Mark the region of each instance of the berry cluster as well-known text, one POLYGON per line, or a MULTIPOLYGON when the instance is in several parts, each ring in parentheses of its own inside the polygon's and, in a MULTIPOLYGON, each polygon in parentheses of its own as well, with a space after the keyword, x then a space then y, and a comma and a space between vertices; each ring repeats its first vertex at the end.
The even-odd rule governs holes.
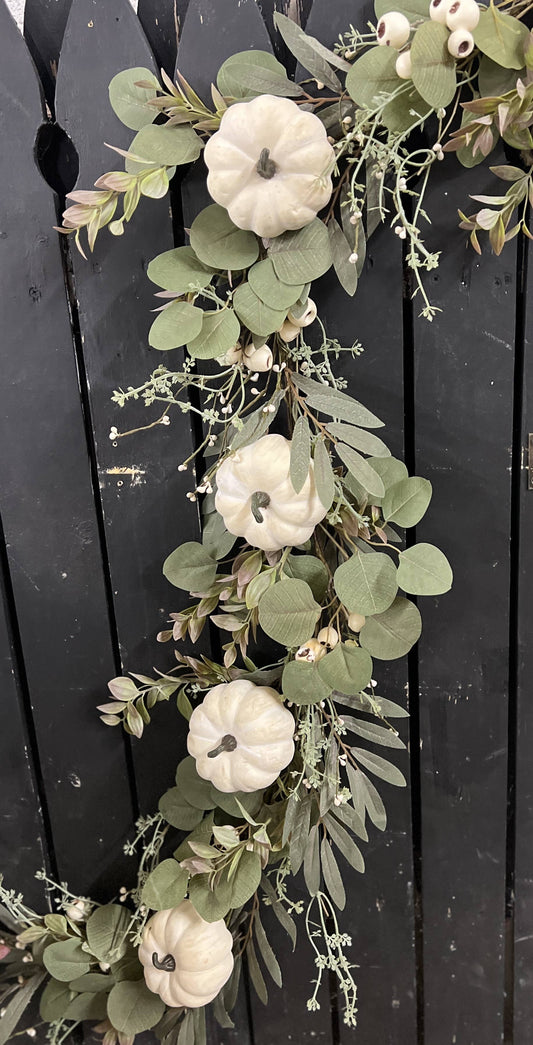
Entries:
MULTIPOLYGON (((456 59, 469 57, 474 47, 474 38, 472 33, 479 21, 480 9, 476 0, 430 0, 429 13, 431 19, 447 26, 450 31, 447 47, 450 53, 456 59)), ((396 62, 396 73, 402 79, 410 79, 412 75, 412 68, 410 48, 403 49, 408 42, 411 34, 411 26, 407 17, 399 11, 392 11, 383 15, 378 22, 376 33, 378 45, 391 46, 400 52, 396 62)))

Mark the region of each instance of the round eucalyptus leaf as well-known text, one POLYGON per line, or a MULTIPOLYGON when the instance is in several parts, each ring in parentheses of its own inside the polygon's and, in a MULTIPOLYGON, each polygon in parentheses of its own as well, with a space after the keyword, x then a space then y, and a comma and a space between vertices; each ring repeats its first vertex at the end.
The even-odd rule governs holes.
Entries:
POLYGON ((80 1021, 87 1020, 104 1020, 107 1014, 107 994, 103 992, 98 993, 90 992, 85 992, 79 994, 71 1001, 66 1010, 63 1019, 80 1021))
POLYGON ((47 946, 43 953, 43 963, 46 969, 55 980, 68 982, 89 971, 90 967, 90 956, 82 950, 80 940, 76 938, 53 943, 47 946))
POLYGON ((429 505, 432 494, 432 486, 428 480, 415 476, 410 478, 404 479, 388 488, 383 500, 383 515, 387 522, 393 522, 402 527, 406 528, 414 526, 422 519, 429 505))
POLYGON ((319 278, 329 269, 332 263, 332 257, 328 231, 321 219, 315 218, 311 223, 300 230, 284 233, 270 241, 269 254, 277 277, 283 282, 296 287, 319 278))
POLYGON ((233 306, 241 322, 252 332, 266 338, 270 334, 279 330, 286 317, 286 309, 279 310, 271 308, 262 301, 253 290, 249 282, 245 282, 236 289, 233 296, 233 306))
POLYGON ((446 25, 429 19, 416 30, 411 47, 412 71, 413 84, 424 100, 434 109, 448 106, 454 97, 456 89, 456 61, 448 50, 449 31, 446 25))
MULTIPOLYGON (((202 141, 190 125, 157 125, 151 124, 141 128, 131 143, 129 151, 136 155, 145 159, 155 166, 166 166, 171 167, 190 163, 198 158, 202 150, 202 141)), ((146 169, 138 164, 136 169, 146 169)))
MULTIPOLYGON (((408 471, 403 461, 390 456, 385 458, 385 457, 374 456, 369 459, 369 462, 381 478, 386 491, 389 487, 403 479, 408 477, 408 471)), ((374 494, 373 503, 378 506, 382 505, 383 497, 376 497, 374 494)))
POLYGON ((444 553, 434 546, 429 544, 421 543, 414 546, 401 553, 397 576, 398 584, 406 593, 421 595, 437 595, 445 593, 451 588, 453 575, 450 565, 444 553))
MULTIPOLYGON (((109 904, 98 908, 91 914, 87 922, 86 929, 87 941, 92 954, 100 961, 113 962, 118 961, 124 954, 127 948, 126 934, 129 926, 129 915, 128 911, 116 904, 109 904)), ((78 975, 82 974, 80 969, 78 975)))
POLYGON ((396 595, 398 584, 396 569, 388 555, 378 552, 357 553, 338 567, 334 575, 334 584, 336 593, 348 612, 356 612, 366 616, 384 612, 392 603, 396 595))
POLYGON ((129 128, 137 131, 146 125, 151 124, 159 111, 154 107, 147 105, 148 101, 156 97, 159 84, 152 71, 143 67, 136 67, 120 71, 114 76, 109 85, 109 98, 111 106, 122 123, 129 128), (140 81, 153 83, 153 88, 147 88, 135 86, 140 81))
POLYGON ((372 661, 368 652, 364 649, 341 642, 334 649, 318 662, 317 669, 320 678, 333 689, 343 694, 355 694, 366 687, 370 681, 372 673, 372 661))
POLYGON ((288 647, 295 647, 306 641, 313 633, 315 625, 321 613, 321 608, 314 598, 311 588, 304 580, 288 579, 277 582, 265 592, 259 604, 259 623, 264 632, 276 641, 288 647))
POLYGON ((303 284, 290 285, 282 282, 277 276, 271 258, 266 258, 252 266, 248 273, 248 280, 251 288, 264 304, 273 309, 280 310, 286 310, 296 303, 304 288, 303 284))
POLYGON ((108 1016, 115 1030, 124 1035, 132 1037, 152 1028, 159 1021, 165 1010, 165 1006, 160 997, 149 990, 143 979, 135 981, 123 981, 115 985, 109 996, 108 1003, 108 1016))
POLYGON ((236 345, 240 334, 240 324, 233 310, 225 308, 216 311, 204 313, 202 327, 198 335, 192 340, 187 343, 187 349, 190 355, 194 358, 211 359, 219 357, 236 345))
POLYGON ((205 264, 221 270, 244 270, 251 266, 257 259, 259 252, 259 242, 252 232, 242 230, 233 224, 226 209, 217 204, 212 204, 200 212, 193 222, 190 232, 191 245, 199 259, 205 264))
POLYGON ((163 566, 163 574, 170 583, 189 592, 194 591, 205 591, 210 587, 216 577, 217 564, 206 549, 197 542, 186 542, 173 551, 165 560, 163 566))
POLYGON ((286 96, 301 94, 301 89, 287 78, 286 71, 279 61, 269 52, 258 50, 250 50, 231 55, 222 65, 217 75, 217 86, 222 95, 238 99, 252 97, 265 93, 286 96))
POLYGON ((178 294, 184 294, 192 289, 205 288, 210 282, 213 277, 213 271, 200 262, 192 248, 188 246, 183 246, 166 251, 154 258, 148 265, 147 274, 151 281, 163 289, 172 291, 178 294))
POLYGON ((391 660, 404 656, 419 639, 422 628, 420 613, 414 603, 399 595, 385 612, 368 618, 360 633, 360 645, 369 652, 371 656, 383 660, 391 660))
POLYGON ((282 678, 282 690, 284 698, 298 705, 311 705, 323 700, 331 693, 332 687, 319 676, 317 664, 302 661, 292 660, 285 665, 282 678))
POLYGON ((506 13, 499 10, 492 2, 487 9, 481 12, 478 25, 473 33, 476 46, 487 56, 502 67, 520 70, 524 65, 524 56, 529 34, 528 27, 521 21, 506 13))
POLYGON ((178 348, 197 337, 202 328, 204 314, 202 310, 187 302, 177 301, 158 314, 151 326, 148 339, 150 346, 160 351, 166 351, 178 348))
POLYGON ((329 576, 327 568, 316 556, 303 554, 290 554, 287 559, 285 564, 284 571, 288 576, 305 581, 311 589, 314 597, 320 604, 325 595, 329 581, 329 576))
POLYGON ((70 988, 69 984, 52 978, 46 985, 41 996, 39 1010, 41 1018, 47 1022, 53 1022, 62 1018, 68 1006, 75 996, 75 992, 70 988))
POLYGON ((219 878, 215 891, 210 887, 208 874, 197 874, 191 877, 189 885, 189 898, 199 915, 207 922, 217 921, 225 917, 231 908, 232 904, 232 884, 228 880, 225 873, 219 878))
POLYGON ((202 811, 189 803, 177 787, 173 787, 165 792, 160 798, 158 806, 159 810, 166 821, 172 826, 184 831, 190 831, 198 825, 202 818, 202 811))
POLYGON ((176 773, 176 784, 178 788, 190 804, 201 810, 209 810, 213 808, 215 803, 212 797, 211 782, 200 777, 197 771, 195 759, 191 756, 186 756, 178 765, 176 773))
POLYGON ((360 56, 349 71, 346 78, 346 88, 352 99, 360 106, 364 108, 374 109, 378 104, 382 95, 392 94, 401 84, 395 69, 397 55, 397 51, 392 48, 375 46, 371 48, 360 56))
POLYGON ((178 906, 185 897, 187 891, 188 877, 188 872, 181 868, 175 859, 169 858, 158 864, 148 877, 143 887, 142 894, 142 902, 150 909, 156 911, 164 910, 178 906))

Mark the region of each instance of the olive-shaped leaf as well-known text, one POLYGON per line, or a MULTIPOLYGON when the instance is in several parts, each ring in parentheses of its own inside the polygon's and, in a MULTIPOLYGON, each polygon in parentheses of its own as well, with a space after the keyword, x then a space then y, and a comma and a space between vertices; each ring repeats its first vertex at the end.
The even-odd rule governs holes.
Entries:
POLYGON ((337 568, 334 575, 334 584, 336 593, 348 612, 356 612, 366 616, 384 612, 392 603, 396 595, 399 582, 394 564, 386 554, 377 552, 363 554, 357 553, 337 568))
MULTIPOLYGON (((384 442, 374 434, 356 426, 336 422, 332 422, 326 426, 328 432, 335 438, 364 453, 378 458, 385 457, 390 458, 390 451, 384 442)), ((373 461, 371 466, 376 470, 373 461)))
POLYGON ((292 435, 290 457, 290 477, 292 485, 296 493, 300 492, 309 474, 311 451, 311 439, 309 425, 306 417, 302 415, 297 419, 292 435))
POLYGON ((381 756, 367 750, 354 747, 351 749, 357 761, 372 773, 389 783, 393 785, 402 787, 406 786, 406 779, 399 769, 381 756))
POLYGON ((341 443, 336 443, 336 452, 351 473, 371 498, 375 496, 380 497, 384 495, 385 491, 384 485, 382 479, 372 466, 358 451, 341 443))
POLYGON ((407 593, 421 595, 438 595, 447 592, 451 587, 453 579, 453 574, 449 563, 444 553, 433 545, 422 543, 414 546, 401 553, 397 576, 399 586, 407 593))
POLYGON ((326 888, 332 900, 340 911, 344 909, 346 902, 346 896, 341 874, 336 860, 330 845, 326 838, 322 840, 321 847, 321 859, 322 871, 326 888))
POLYGON ((328 510, 331 506, 335 493, 335 479, 329 453, 324 440, 319 439, 315 445, 314 458, 314 476, 315 484, 318 496, 324 507, 328 510))

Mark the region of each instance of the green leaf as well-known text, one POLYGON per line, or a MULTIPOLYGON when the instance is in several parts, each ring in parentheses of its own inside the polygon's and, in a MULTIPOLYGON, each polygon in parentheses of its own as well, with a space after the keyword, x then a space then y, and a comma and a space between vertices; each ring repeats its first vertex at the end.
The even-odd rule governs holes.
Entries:
POLYGON ((189 899, 201 917, 208 922, 218 921, 226 916, 232 905, 232 883, 228 881, 226 873, 218 880, 214 889, 209 886, 209 874, 200 874, 192 876, 189 883, 189 899))
POLYGON ((293 945, 293 952, 295 948, 297 939, 297 931, 294 921, 288 913, 282 902, 277 899, 277 895, 268 878, 264 874, 260 883, 263 888, 270 901, 271 908, 276 917, 289 936, 293 945))
POLYGON ((257 959, 254 947, 251 939, 247 946, 246 952, 248 960, 248 971, 255 990, 259 998, 264 1005, 268 1004, 268 994, 264 980, 257 959))
POLYGON ((414 546, 401 553, 397 574, 398 585, 406 592, 410 594, 427 595, 438 595, 447 592, 452 586, 453 576, 451 568, 445 555, 433 545, 422 543, 414 546))
POLYGON ((324 818, 324 822, 331 840, 352 867, 360 873, 364 873, 365 867, 364 859, 360 850, 343 826, 336 821, 331 813, 327 813, 324 818))
POLYGON ((204 289, 211 281, 213 277, 213 271, 202 264, 190 246, 184 246, 169 250, 155 257, 148 265, 147 274, 150 280, 163 289, 183 295, 193 289, 204 289))
POLYGON ((366 650, 340 642, 334 649, 318 662, 317 669, 320 678, 333 689, 341 693, 354 694, 365 688, 371 679, 372 671, 372 662, 370 656, 366 650))
POLYGON ((275 272, 279 279, 290 285, 297 286, 316 280, 330 268, 332 261, 328 232, 322 221, 317 218, 300 230, 284 233, 270 241, 269 253, 275 272))
MULTIPOLYGON (((373 468, 380 476, 383 482, 386 491, 389 487, 403 479, 408 477, 408 472, 404 462, 393 457, 378 457, 371 457, 369 461, 373 468)), ((382 505, 383 497, 373 497, 373 503, 378 506, 382 505)))
POLYGON ((516 85, 517 75, 515 71, 510 71, 504 68, 491 59, 486 55, 482 55, 480 60, 478 76, 478 89, 482 97, 499 97, 507 92, 515 89, 516 85))
POLYGON ((357 553, 337 568, 334 575, 334 587, 339 598, 349 612, 356 612, 366 616, 384 612, 392 603, 395 598, 399 581, 393 562, 385 553, 372 552, 367 554, 357 553))
POLYGON ((346 728, 367 740, 373 743, 383 746, 398 749, 404 749, 405 745, 399 736, 391 729, 380 726, 375 723, 360 719, 353 718, 352 716, 343 716, 343 721, 346 728))
POLYGON ((165 1004, 159 996, 150 991, 143 980, 133 982, 125 980, 115 985, 109 996, 108 1003, 108 1016, 115 1030, 129 1037, 143 1032, 152 1028, 162 1016, 165 1010, 165 1004))
POLYGON ((492 1, 487 10, 481 11, 479 22, 476 28, 473 32, 475 44, 480 50, 497 64, 506 68, 521 70, 525 63, 525 50, 529 37, 529 31, 526 25, 512 16, 498 10, 492 1))
POLYGON ((287 390, 279 389, 273 395, 267 404, 275 408, 272 412, 263 412, 263 406, 249 416, 242 429, 236 433, 231 438, 231 450, 233 451, 258 439, 266 432, 274 420, 281 402, 285 396, 287 390))
POLYGON ((318 892, 320 888, 321 871, 320 860, 319 831, 318 824, 311 828, 305 849, 303 867, 304 877, 307 888, 311 896, 315 896, 318 892))
POLYGON ((115 982, 113 976, 96 973, 89 973, 78 977, 74 980, 70 982, 69 986, 71 991, 86 993, 97 993, 110 991, 115 982))
POLYGON ((189 804, 203 811, 212 809, 215 804, 212 794, 212 787, 211 782, 200 777, 197 771, 195 759, 191 756, 186 756, 178 765, 176 773, 176 785, 189 804))
POLYGON ((226 529, 224 521, 221 515, 216 511, 209 514, 203 526, 202 533, 202 543, 212 558, 219 560, 226 557, 233 547, 237 538, 226 529))
POLYGON ((330 845, 326 838, 322 840, 321 847, 321 859, 322 871, 326 888, 332 900, 340 911, 344 909, 346 902, 346 896, 341 875, 330 845))
POLYGON ((432 486, 428 480, 416 476, 401 480, 388 488, 383 500, 383 516, 389 522, 393 522, 404 528, 415 526, 423 517, 429 505, 432 494, 432 486))
POLYGON ((289 841, 289 855, 292 874, 296 875, 302 865, 310 827, 311 809, 312 803, 309 795, 305 795, 305 797, 295 805, 295 811, 289 841))
POLYGON ((157 911, 177 907, 185 897, 187 891, 188 873, 180 867, 176 860, 171 858, 161 861, 149 875, 142 889, 142 903, 152 910, 157 911))
POLYGON ((124 125, 133 130, 139 130, 146 125, 151 124, 159 111, 154 107, 147 105, 148 101, 156 97, 159 84, 152 71, 142 66, 123 70, 114 76, 109 85, 109 98, 112 109, 124 125), (136 83, 141 81, 153 83, 153 88, 137 87, 136 83))
POLYGON ((382 613, 368 618, 360 634, 360 643, 372 656, 382 660, 390 660, 404 656, 419 639, 422 628, 420 613, 414 603, 401 597, 397 597, 389 608, 382 613))
POLYGON ((231 907, 237 909, 245 905, 258 889, 261 878, 261 860, 259 854, 245 849, 241 853, 241 855, 236 872, 232 880, 231 907))
POLYGON ((392 98, 383 109, 382 120, 387 129, 392 132, 405 134, 420 118, 429 115, 431 107, 421 96, 411 82, 404 86, 401 93, 392 98))
MULTIPOLYGON (((99 961, 116 962, 124 955, 127 945, 126 935, 129 927, 130 913, 122 907, 116 904, 109 904, 98 908, 91 914, 87 922, 86 929, 87 941, 91 952, 99 961)), ((81 969, 76 975, 82 975, 81 969)), ((75 974, 68 978, 73 979, 75 974)))
POLYGON ((249 269, 248 280, 251 288, 260 300, 271 309, 280 310, 286 310, 296 303, 304 288, 304 284, 290 285, 282 282, 276 275, 271 259, 267 258, 258 262, 249 269))
POLYGON ((336 452, 351 473, 371 497, 375 496, 380 497, 384 495, 385 489, 381 478, 365 458, 360 455, 357 451, 341 443, 336 443, 336 452))
MULTIPOLYGON (((382 440, 371 432, 365 430, 355 426, 346 424, 333 422, 326 426, 327 430, 335 439, 339 440, 360 451, 378 458, 390 458, 390 451, 382 440)), ((374 471, 377 471, 373 465, 374 471)))
POLYGON ((165 820, 173 826, 181 830, 189 831, 198 825, 202 818, 202 811, 188 803, 178 788, 174 787, 166 791, 160 798, 158 807, 165 820))
POLYGON ((282 691, 285 698, 298 705, 308 705, 315 704, 322 700, 326 699, 331 692, 332 687, 321 678, 318 672, 318 664, 292 660, 285 665, 282 678, 282 691))
POLYGON ((357 290, 358 279, 357 266, 349 260, 353 250, 336 218, 332 217, 328 223, 328 230, 334 270, 341 285, 349 296, 353 296, 357 290))
POLYGON ((393 11, 398 11, 404 14, 410 22, 417 21, 422 18, 427 19, 428 15, 428 5, 425 0, 400 0, 400 3, 395 0, 374 0, 374 8, 377 21, 384 14, 393 11))
POLYGON ((236 289, 233 296, 233 306, 241 322, 253 333, 265 338, 280 328, 286 317, 286 310, 275 310, 266 305, 256 294, 249 283, 245 282, 236 289))
POLYGON ((381 756, 367 750, 354 747, 351 749, 358 762, 374 774, 392 785, 402 787, 406 786, 406 781, 404 776, 398 768, 381 756))
POLYGON ((277 572, 273 569, 264 571, 250 581, 246 589, 245 599, 247 608, 251 609, 257 607, 266 590, 275 582, 277 572))
POLYGON ((234 347, 238 341, 240 333, 240 324, 233 310, 226 308, 219 309, 221 310, 204 313, 202 329, 195 339, 187 343, 187 349, 192 358, 210 359, 217 358, 234 347))
POLYGON ((311 589, 306 582, 296 579, 288 579, 277 582, 265 592, 259 604, 259 623, 264 632, 276 641, 288 647, 298 646, 313 634, 314 627, 321 613, 321 609, 314 599, 311 589))
POLYGON ((350 783, 355 803, 357 794, 358 795, 372 822, 377 829, 383 831, 385 830, 387 823, 386 811, 382 799, 374 785, 364 773, 360 770, 351 772, 350 783))
POLYGON ((226 209, 217 204, 212 204, 200 212, 193 222, 190 231, 191 245, 199 259, 205 264, 221 270, 243 270, 251 266, 257 259, 259 252, 259 242, 253 233, 239 229, 232 222, 226 209))
POLYGON ((216 788, 212 787, 212 794, 217 806, 229 815, 242 820, 242 812, 238 805, 244 808, 249 815, 253 816, 258 812, 262 802, 263 791, 261 790, 254 792, 241 792, 229 793, 219 792, 216 788))
POLYGON ((282 987, 282 974, 277 960, 273 950, 269 942, 259 916, 259 912, 257 910, 254 920, 254 925, 256 940, 258 947, 266 967, 277 986, 282 987))
POLYGON ((90 966, 90 957, 81 947, 81 939, 70 939, 54 943, 47 946, 43 953, 43 963, 48 972, 57 980, 68 982, 85 973, 89 972, 90 966))
POLYGON ((306 418, 302 414, 297 420, 294 429, 291 442, 290 467, 290 477, 292 485, 296 493, 300 492, 309 474, 311 454, 311 441, 309 425, 306 418))
POLYGON ((194 1010, 191 1009, 185 1012, 179 1027, 179 1032, 176 1045, 190 1045, 194 1040, 194 1010))
POLYGON ((326 510, 330 509, 335 493, 335 479, 329 453, 324 440, 320 439, 315 443, 314 456, 314 477, 316 490, 320 500, 326 510))
POLYGON ((151 326, 148 339, 151 347, 161 351, 168 351, 182 346, 197 337, 202 327, 204 313, 201 309, 181 300, 173 303, 159 313, 151 326))
POLYGON ((339 806, 334 808, 333 812, 334 816, 345 824, 353 834, 365 841, 368 841, 368 835, 363 820, 359 814, 351 805, 344 803, 339 806))
POLYGON ((25 982, 16 992, 14 996, 5 1008, 0 1024, 0 1045, 6 1045, 7 1041, 10 1039, 33 996, 42 983, 46 974, 42 971, 38 971, 25 982))
POLYGON ((340 79, 332 70, 332 65, 346 71, 350 68, 349 63, 344 59, 327 48, 315 38, 306 34, 294 20, 278 12, 274 12, 274 23, 290 51, 297 59, 300 64, 317 80, 335 92, 342 93, 342 85, 340 79))
POLYGON ((64 1019, 80 1021, 89 1020, 104 1020, 107 1014, 107 995, 104 993, 96 993, 81 993, 70 1002, 63 1016, 64 1019))
MULTIPOLYGON (((190 125, 158 125, 150 124, 142 127, 132 141, 129 151, 149 161, 155 166, 165 166, 170 167, 191 163, 199 157, 202 150, 202 141, 190 125)), ((131 167, 131 163, 126 163, 127 170, 131 167)), ((138 169, 140 164, 135 164, 138 169)))
POLYGON ((390 95, 399 87, 400 83, 395 67, 397 57, 397 53, 393 48, 381 47, 376 45, 358 57, 346 77, 346 89, 358 106, 372 110, 378 108, 383 102, 382 95, 390 95))
POLYGON ((326 567, 316 556, 301 554, 290 554, 287 558, 284 568, 286 575, 305 581, 311 588, 313 595, 317 602, 321 603, 326 593, 329 581, 329 575, 326 567))
MULTIPOLYGON (((46 985, 40 999, 39 1012, 42 1019, 47 1022, 53 1022, 62 1018, 68 1006, 75 996, 75 992, 64 982, 55 980, 52 977, 46 985)), ((2 1035, 0 1035, 0 1040, 2 1040, 2 1035)))
POLYGON ((259 50, 250 50, 231 55, 222 65, 217 75, 217 86, 223 96, 229 98, 247 98, 266 93, 286 97, 298 97, 302 92, 300 87, 288 79, 284 68, 271 53, 259 50))
POLYGON ((456 87, 456 61, 448 50, 449 31, 446 25, 429 19, 416 30, 411 46, 412 72, 413 84, 425 101, 434 109, 448 106, 454 98, 456 87))
POLYGON ((197 542, 186 542, 173 551, 165 560, 163 566, 163 574, 170 583, 189 592, 207 590, 215 580, 217 565, 204 547, 197 542))
MULTIPOLYGON (((351 422, 366 428, 383 427, 383 423, 378 418, 350 396, 325 385, 320 385, 316 382, 311 382, 318 387, 307 392, 307 402, 309 406, 314 407, 332 417, 351 422)), ((300 386, 301 379, 300 375, 293 375, 294 383, 300 386)))

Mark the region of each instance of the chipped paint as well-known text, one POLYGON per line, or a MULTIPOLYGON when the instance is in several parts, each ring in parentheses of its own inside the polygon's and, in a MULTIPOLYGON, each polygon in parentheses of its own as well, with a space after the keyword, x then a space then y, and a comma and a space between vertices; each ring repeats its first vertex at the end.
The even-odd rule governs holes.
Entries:
MULTIPOLYGON (((110 476, 126 476, 130 478, 130 486, 139 486, 147 481, 143 478, 146 474, 145 470, 136 466, 115 466, 104 470, 104 474, 110 476)), ((123 486, 123 481, 119 480, 117 484, 123 486)))

